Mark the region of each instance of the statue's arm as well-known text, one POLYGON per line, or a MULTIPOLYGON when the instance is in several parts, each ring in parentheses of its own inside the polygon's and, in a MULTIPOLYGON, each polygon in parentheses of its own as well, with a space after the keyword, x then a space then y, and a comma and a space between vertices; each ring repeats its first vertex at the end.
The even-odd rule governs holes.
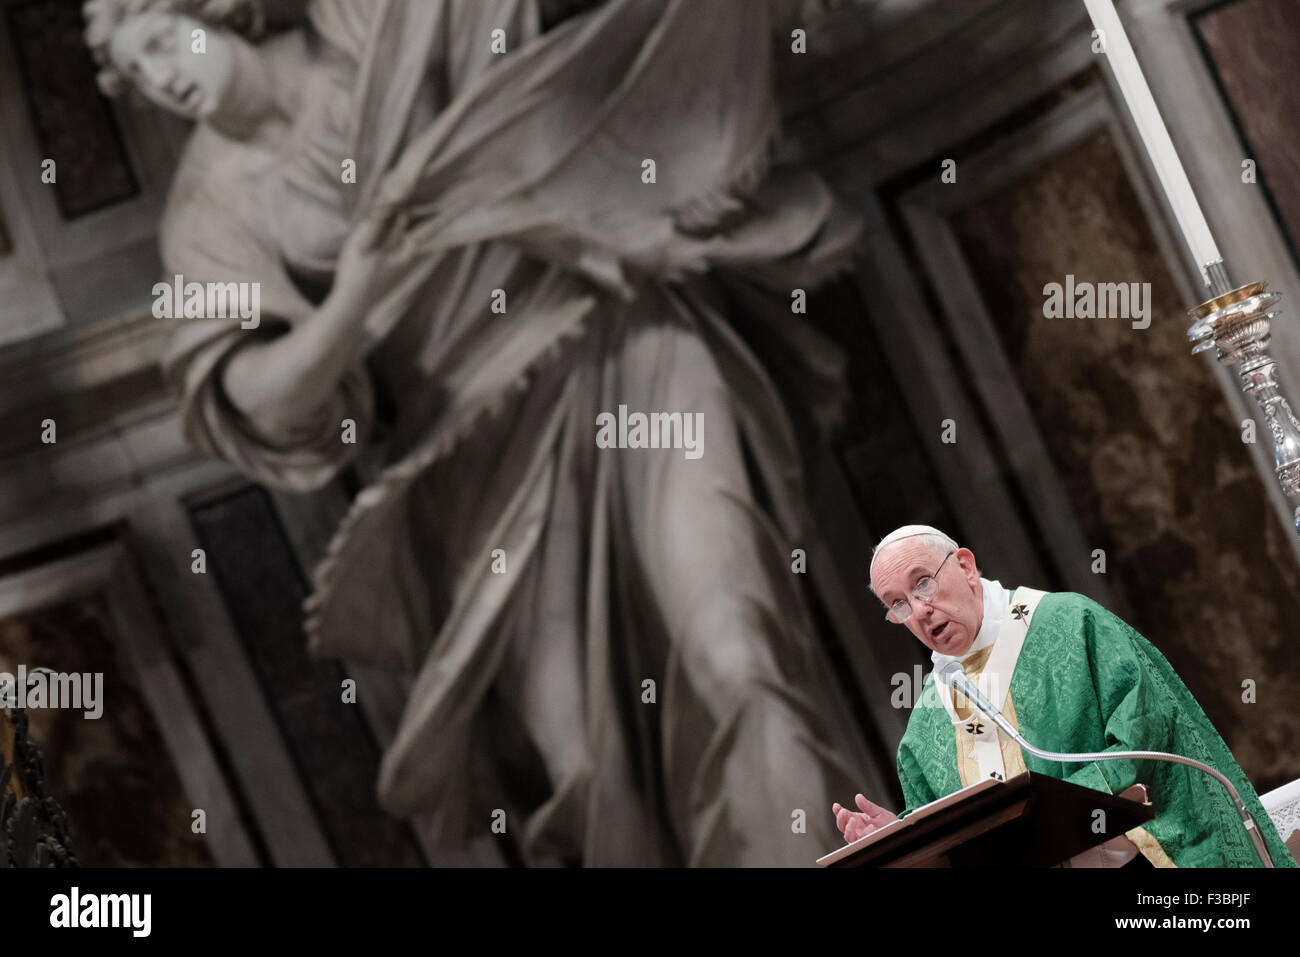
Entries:
POLYGON ((383 230, 364 222, 349 236, 340 259, 333 290, 317 309, 299 308, 283 290, 272 296, 275 311, 255 330, 214 323, 191 323, 179 328, 163 358, 163 373, 181 398, 182 423, 187 438, 199 449, 230 462, 255 481, 298 493, 322 487, 364 447, 374 416, 373 386, 362 356, 369 343, 365 326, 376 310, 400 310, 409 306, 415 292, 425 289, 436 258, 410 260, 376 238, 383 230), (344 441, 355 425, 355 441, 344 441))
POLYGON ((346 372, 361 354, 363 325, 368 308, 363 289, 347 286, 337 287, 313 315, 274 338, 251 341, 233 351, 223 366, 222 386, 233 407, 263 436, 288 443, 308 423, 318 420, 321 411, 331 403, 346 372))
POLYGON ((389 222, 374 218, 356 227, 341 251, 335 283, 328 297, 313 314, 275 338, 254 340, 233 351, 223 366, 223 387, 230 402, 260 434, 289 443, 308 426, 319 426, 322 414, 337 402, 338 390, 347 373, 356 367, 365 347, 365 321, 379 301, 410 286, 425 274, 385 237, 401 235, 389 222))

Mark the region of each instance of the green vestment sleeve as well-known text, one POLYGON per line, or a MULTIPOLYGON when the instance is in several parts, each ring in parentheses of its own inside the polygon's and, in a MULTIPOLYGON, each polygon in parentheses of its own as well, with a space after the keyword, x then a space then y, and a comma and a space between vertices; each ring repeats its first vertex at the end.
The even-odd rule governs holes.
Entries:
MULTIPOLYGON (((1054 648, 1071 693, 1059 695, 1054 720, 1023 720, 1042 712, 1046 702, 1023 702, 1015 694, 1018 682, 1011 685, 1023 732, 1031 743, 1056 751, 1164 751, 1206 762, 1231 780, 1260 827, 1276 867, 1296 867, 1295 860, 1285 848, 1252 787, 1211 722, 1161 653, 1121 619, 1083 596, 1060 592, 1045 598, 1032 620, 1031 635, 1045 628, 1043 652, 1054 648), (1045 732, 1050 723, 1060 730, 1096 725, 1098 733, 1067 733, 1064 740, 1045 732)), ((1137 781, 1148 785, 1157 818, 1143 826, 1178 867, 1259 866, 1258 857, 1221 782, 1193 767, 1164 761, 1120 759, 1068 765, 1045 761, 1025 752, 1027 768, 1052 774, 1074 783, 1116 795, 1137 781)))
POLYGON ((900 749, 897 760, 898 776, 903 793, 905 808, 897 814, 901 819, 913 810, 935 799, 925 788, 925 778, 911 767, 915 761, 908 752, 900 749))

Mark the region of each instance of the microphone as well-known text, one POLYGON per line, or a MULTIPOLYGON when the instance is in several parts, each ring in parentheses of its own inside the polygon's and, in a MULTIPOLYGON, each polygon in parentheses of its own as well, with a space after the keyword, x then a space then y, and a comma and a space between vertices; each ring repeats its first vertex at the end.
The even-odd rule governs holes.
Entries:
POLYGON ((936 672, 936 679, 947 685, 955 691, 960 693, 1007 734, 1014 739, 1019 739, 1019 732, 1002 713, 967 676, 960 661, 953 660, 946 663, 941 670, 936 672))
POLYGON ((1264 867, 1271 868, 1275 866, 1257 824, 1229 779, 1207 764, 1175 754, 1151 751, 1126 751, 1063 753, 1040 749, 1029 743, 1002 713, 967 676, 960 662, 954 659, 935 671, 935 677, 956 692, 960 692, 978 710, 989 718, 999 728, 1022 747, 1038 757, 1057 762, 1082 762, 1131 758, 1162 760, 1191 766, 1215 777, 1228 791, 1250 838, 1264 867))

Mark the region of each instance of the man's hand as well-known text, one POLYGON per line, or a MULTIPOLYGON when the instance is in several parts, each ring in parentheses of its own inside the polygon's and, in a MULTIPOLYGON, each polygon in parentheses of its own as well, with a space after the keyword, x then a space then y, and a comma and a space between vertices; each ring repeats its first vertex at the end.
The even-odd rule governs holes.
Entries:
POLYGON ((860 793, 854 798, 861 811, 855 812, 837 803, 832 804, 832 811, 836 818, 837 827, 841 830, 847 843, 851 843, 897 819, 897 815, 869 801, 860 793))

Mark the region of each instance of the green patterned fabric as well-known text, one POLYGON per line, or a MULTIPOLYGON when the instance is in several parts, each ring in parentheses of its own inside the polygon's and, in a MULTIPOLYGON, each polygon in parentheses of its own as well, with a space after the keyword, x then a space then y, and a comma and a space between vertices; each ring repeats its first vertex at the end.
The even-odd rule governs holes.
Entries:
MULTIPOLYGON (((1203 761, 1231 779, 1262 830, 1277 867, 1296 867, 1249 782, 1211 722, 1161 653, 1126 623, 1090 599, 1074 593, 1046 594, 1035 611, 1009 687, 1019 729, 1028 741, 1043 749, 1067 752, 1142 750, 1166 751, 1203 761)), ((1178 867, 1259 867, 1258 857, 1225 790, 1217 780, 1196 769, 1171 762, 1119 760, 1066 764, 1046 761, 1024 751, 1027 770, 1114 794, 1139 781, 1148 785, 1157 817, 1143 826, 1178 867)), ((903 815, 960 788, 954 727, 936 692, 931 671, 899 746, 897 764, 906 805, 903 815)))

